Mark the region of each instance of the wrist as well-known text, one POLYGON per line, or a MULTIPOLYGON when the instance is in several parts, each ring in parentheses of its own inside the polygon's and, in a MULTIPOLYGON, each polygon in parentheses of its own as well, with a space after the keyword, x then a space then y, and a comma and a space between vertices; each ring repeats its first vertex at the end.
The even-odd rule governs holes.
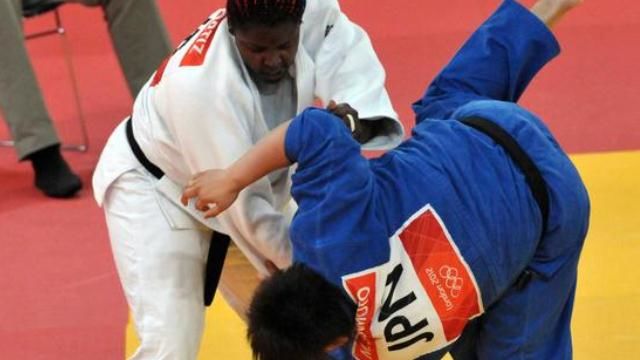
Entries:
POLYGON ((376 125, 374 121, 360 120, 359 125, 360 125, 358 131, 354 133, 354 137, 360 144, 364 144, 373 138, 375 134, 375 125, 376 125))
POLYGON ((531 12, 535 15, 550 28, 551 28, 570 10, 580 4, 583 0, 540 0, 531 7, 531 12))
POLYGON ((225 176, 227 177, 229 185, 231 190, 235 192, 239 192, 245 187, 249 185, 246 181, 241 175, 242 172, 238 170, 236 166, 232 166, 226 170, 225 176))

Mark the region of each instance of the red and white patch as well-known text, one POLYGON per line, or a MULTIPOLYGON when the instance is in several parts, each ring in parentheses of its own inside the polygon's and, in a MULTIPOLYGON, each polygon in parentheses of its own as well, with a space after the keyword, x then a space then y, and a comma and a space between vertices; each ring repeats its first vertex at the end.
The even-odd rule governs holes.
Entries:
POLYGON ((166 57, 168 58, 165 58, 156 71, 150 84, 151 87, 154 87, 159 84, 162 79, 163 76, 166 68, 170 59, 170 57, 166 57))
POLYGON ((181 61, 180 66, 198 66, 203 64, 205 57, 220 23, 226 16, 226 9, 222 8, 213 13, 207 22, 204 23, 195 37, 195 39, 185 53, 181 61))
POLYGON ((412 359, 441 349, 455 341, 461 334, 468 320, 481 314, 483 309, 480 293, 474 277, 468 265, 462 257, 441 219, 431 206, 427 205, 411 217, 390 239, 390 261, 380 266, 343 277, 343 286, 358 305, 356 316, 357 335, 353 350, 354 359, 361 360, 394 359, 402 360, 412 359))

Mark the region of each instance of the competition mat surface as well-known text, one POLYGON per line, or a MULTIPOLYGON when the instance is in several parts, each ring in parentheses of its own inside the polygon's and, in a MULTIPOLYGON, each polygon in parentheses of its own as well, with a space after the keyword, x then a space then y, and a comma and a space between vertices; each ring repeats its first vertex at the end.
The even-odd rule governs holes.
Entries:
MULTIPOLYGON (((65 153, 73 168, 82 176, 86 186, 78 198, 66 201, 46 199, 33 188, 30 164, 18 163, 12 148, 0 148, 0 333, 2 359, 88 359, 101 360, 122 359, 133 352, 137 343, 113 263, 102 212, 94 203, 89 183, 100 151, 113 127, 130 112, 131 101, 110 43, 100 10, 67 4, 61 10, 71 46, 91 143, 88 153, 65 153)), ((580 263, 578 288, 573 321, 575 359, 629 359, 640 353, 640 296, 637 261, 640 256, 640 126, 636 108, 640 94, 640 48, 636 47, 640 26, 640 3, 631 0, 587 1, 568 15, 556 32, 564 52, 536 78, 520 103, 543 117, 576 164, 587 185, 592 201, 591 226, 580 263)), ((410 128, 413 121, 409 105, 479 23, 497 7, 499 0, 468 1, 342 0, 344 11, 368 31, 388 73, 388 82, 392 99, 404 123, 410 128)), ((73 103, 59 40, 54 36, 29 42, 29 50, 57 128, 64 142, 79 141, 73 103)), ((208 312, 200 359, 250 359, 244 325, 219 296, 208 312)), ((224 3, 220 0, 193 0, 186 2, 158 0, 175 45, 216 8, 224 3)), ((26 21, 25 31, 36 31, 50 24, 50 16, 26 21)), ((3 122, 0 126, 0 140, 9 138, 3 122)))

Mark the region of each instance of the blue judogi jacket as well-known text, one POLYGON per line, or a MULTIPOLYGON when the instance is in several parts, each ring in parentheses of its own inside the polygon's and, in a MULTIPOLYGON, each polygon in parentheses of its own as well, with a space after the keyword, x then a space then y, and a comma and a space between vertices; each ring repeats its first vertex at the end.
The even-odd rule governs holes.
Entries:
MULTIPOLYGON (((535 115, 515 104, 534 75, 559 52, 559 46, 547 27, 528 11, 513 1, 506 1, 472 36, 428 88, 424 96, 413 105, 417 122, 410 139, 377 159, 366 159, 342 121, 322 109, 308 109, 291 122, 285 140, 286 155, 299 166, 293 176, 292 194, 299 206, 290 228, 294 260, 306 264, 346 291, 359 304, 358 337, 362 340, 353 347, 354 358, 407 359, 446 350, 461 334, 468 319, 479 316, 505 293, 524 269, 529 267, 541 277, 552 277, 567 264, 565 253, 579 251, 588 220, 588 200, 578 173, 547 128, 535 115), (507 153, 489 137, 456 120, 477 116, 493 121, 514 137, 540 170, 549 188, 550 212, 547 229, 543 235, 541 214, 522 172, 507 153), (545 235, 560 230, 574 238, 558 240, 545 235)), ((571 344, 562 330, 558 330, 559 343, 571 344)), ((497 359, 507 355, 498 348, 493 351, 497 359)), ((563 327, 568 329, 570 310, 563 327)), ((343 352, 335 358, 351 358, 343 352)), ((508 334, 509 328, 495 328, 508 334)), ((558 294, 541 294, 552 298, 558 294)))

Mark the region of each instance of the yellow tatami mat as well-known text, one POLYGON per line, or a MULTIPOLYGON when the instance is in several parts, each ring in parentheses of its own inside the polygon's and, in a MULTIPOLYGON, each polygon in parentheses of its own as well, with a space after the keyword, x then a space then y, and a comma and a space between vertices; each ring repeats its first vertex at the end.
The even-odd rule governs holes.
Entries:
MULTIPOLYGON (((251 360, 251 349, 245 339, 245 334, 246 328, 244 323, 228 305, 227 305, 219 294, 215 298, 214 302, 207 312, 206 319, 206 327, 201 346, 199 359, 216 360, 251 360)), ((138 340, 136 336, 134 328, 130 322, 127 328, 127 340, 126 353, 128 357, 132 355, 138 345, 138 340)))
MULTIPOLYGON (((640 355, 640 287, 638 287, 640 259, 640 151, 579 155, 572 157, 580 171, 589 190, 592 206, 591 224, 580 264, 578 290, 572 327, 574 335, 574 358, 578 360, 631 359, 640 355)), ((245 326, 219 296, 207 315, 207 325, 201 349, 200 360, 248 360, 252 358, 245 337, 245 326)), ((132 354, 138 344, 132 326, 127 331, 127 355, 132 354)))
POLYGON ((640 151, 635 152, 583 155, 573 157, 588 187, 592 205, 591 224, 580 263, 578 289, 572 327, 574 335, 574 358, 578 360, 622 359, 637 359, 640 353, 640 288, 638 288, 640 253, 640 151))

